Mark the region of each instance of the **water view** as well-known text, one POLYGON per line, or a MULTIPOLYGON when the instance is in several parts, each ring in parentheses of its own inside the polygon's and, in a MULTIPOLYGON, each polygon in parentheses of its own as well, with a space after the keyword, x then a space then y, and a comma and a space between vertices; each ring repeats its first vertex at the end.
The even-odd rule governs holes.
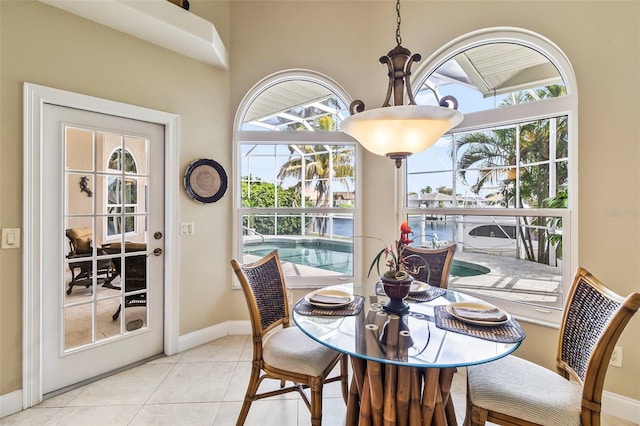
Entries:
MULTIPOLYGON (((453 241, 454 229, 452 222, 441 220, 431 220, 425 223, 415 216, 410 216, 409 223, 414 233, 414 237, 417 244, 424 236, 424 241, 430 244, 435 235, 439 241, 453 241), (424 223, 424 228, 421 228, 421 223, 424 223)), ((338 217, 334 217, 333 229, 335 236, 349 237, 353 237, 353 220, 350 218, 338 217)))

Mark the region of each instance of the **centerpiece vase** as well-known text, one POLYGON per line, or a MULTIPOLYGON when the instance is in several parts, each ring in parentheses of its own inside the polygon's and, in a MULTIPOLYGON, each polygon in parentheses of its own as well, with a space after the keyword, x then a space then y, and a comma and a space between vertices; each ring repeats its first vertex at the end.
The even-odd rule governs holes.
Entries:
POLYGON ((410 309, 408 304, 403 300, 408 296, 412 282, 415 279, 409 275, 408 277, 402 280, 391 279, 383 276, 380 277, 383 287, 385 293, 390 300, 382 307, 386 312, 402 315, 409 313, 410 309))

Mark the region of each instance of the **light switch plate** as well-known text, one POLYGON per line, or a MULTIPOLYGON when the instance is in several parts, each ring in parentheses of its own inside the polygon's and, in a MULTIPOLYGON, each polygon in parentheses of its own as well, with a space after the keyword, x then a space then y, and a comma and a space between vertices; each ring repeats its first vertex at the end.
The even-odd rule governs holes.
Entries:
POLYGON ((20 248, 20 228, 2 228, 2 243, 1 248, 3 249, 20 248))
POLYGON ((181 235, 193 235, 194 233, 194 223, 190 222, 188 223, 181 223, 181 235))

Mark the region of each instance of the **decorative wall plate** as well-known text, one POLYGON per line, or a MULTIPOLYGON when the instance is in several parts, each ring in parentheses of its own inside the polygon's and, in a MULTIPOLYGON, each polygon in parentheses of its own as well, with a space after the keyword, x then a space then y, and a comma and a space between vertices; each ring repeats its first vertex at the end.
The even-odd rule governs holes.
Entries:
POLYGON ((184 186, 189 196, 197 202, 206 203, 210 203, 218 201, 224 194, 227 188, 227 175, 223 167, 218 163, 211 159, 199 159, 191 163, 187 168, 184 178, 184 186))

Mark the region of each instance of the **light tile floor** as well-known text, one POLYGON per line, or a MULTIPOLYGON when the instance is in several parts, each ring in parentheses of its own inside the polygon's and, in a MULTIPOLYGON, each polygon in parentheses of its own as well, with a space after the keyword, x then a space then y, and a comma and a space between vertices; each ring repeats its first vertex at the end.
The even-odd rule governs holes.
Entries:
MULTIPOLYGON (((233 426, 242 403, 251 367, 251 341, 249 336, 228 336, 223 338, 170 357, 161 358, 48 399, 40 405, 4 418, 0 420, 0 425, 61 425, 65 426, 106 425, 111 426, 128 425, 132 426, 147 425, 192 425, 233 426)), ((308 409, 295 392, 285 395, 254 402, 247 418, 246 426, 307 426, 311 424, 308 409)), ((325 387, 323 406, 323 424, 329 426, 343 425, 346 408, 341 395, 339 383, 331 383, 325 387)), ((452 392, 460 425, 464 416, 465 392, 464 369, 460 369, 454 380, 452 392)), ((632 423, 609 417, 603 422, 603 426, 632 426, 632 423)), ((264 381, 261 390, 266 389, 268 384, 277 387, 276 381, 264 381)))

